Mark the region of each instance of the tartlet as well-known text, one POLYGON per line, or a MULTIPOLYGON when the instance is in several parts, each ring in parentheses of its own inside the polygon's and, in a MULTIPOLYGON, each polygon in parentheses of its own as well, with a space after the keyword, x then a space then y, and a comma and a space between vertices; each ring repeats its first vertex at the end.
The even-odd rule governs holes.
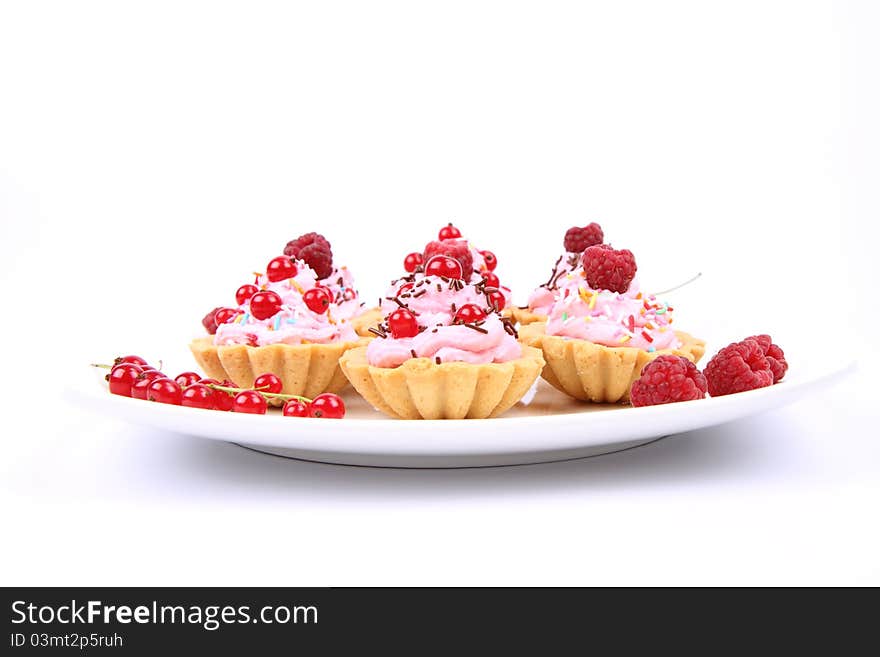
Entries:
POLYGON ((631 384, 636 380, 647 363, 662 354, 680 355, 696 363, 706 351, 704 341, 672 328, 673 308, 652 295, 642 293, 635 277, 635 262, 630 251, 619 251, 602 245, 587 248, 579 266, 556 279, 555 299, 546 321, 528 324, 520 329, 519 338, 526 345, 541 349, 546 363, 541 376, 559 390, 579 400, 609 403, 628 402, 631 384), (612 281, 607 289, 591 280, 594 271, 612 281), (615 268, 617 255, 622 253, 620 269, 630 269, 623 275, 615 268), (590 257, 601 262, 589 262, 590 257))
POLYGON ((211 335, 193 340, 189 348, 199 365, 210 378, 231 381, 241 387, 250 387, 258 376, 265 373, 275 374, 283 383, 282 393, 312 398, 324 392, 338 392, 348 385, 338 360, 346 351, 366 344, 370 339, 357 335, 355 323, 363 312, 350 272, 345 268, 332 268, 326 252, 313 250, 303 253, 309 261, 287 255, 279 256, 270 261, 265 273, 255 273, 254 283, 241 286, 236 294, 237 306, 218 309, 212 316, 212 325, 202 320, 211 335), (320 280, 313 265, 328 275, 320 280))
POLYGON ((394 282, 392 292, 382 303, 384 321, 372 330, 377 337, 366 346, 345 351, 339 365, 356 390, 377 409, 393 417, 405 419, 478 419, 498 416, 518 402, 536 382, 544 363, 540 350, 519 344, 512 322, 498 313, 496 289, 486 287, 483 277, 474 283, 464 281, 461 263, 450 256, 435 255, 425 271, 417 270, 394 282))

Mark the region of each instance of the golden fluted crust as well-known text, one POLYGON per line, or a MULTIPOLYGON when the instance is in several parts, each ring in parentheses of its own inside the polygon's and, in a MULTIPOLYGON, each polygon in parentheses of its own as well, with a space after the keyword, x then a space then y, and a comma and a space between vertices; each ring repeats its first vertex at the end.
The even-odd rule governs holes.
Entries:
POLYGON ((523 326, 538 322, 546 322, 548 316, 541 314, 535 313, 527 307, 525 308, 515 306, 505 310, 514 321, 523 326))
POLYGON ((538 377, 545 363, 540 350, 524 346, 522 356, 518 359, 503 363, 474 364, 455 362, 437 364, 429 358, 413 358, 394 368, 371 367, 366 359, 366 347, 349 350, 340 358, 340 366, 355 389, 374 407, 392 417, 404 419, 481 419, 498 416, 508 410, 523 397, 538 377))
POLYGON ((376 307, 367 310, 350 320, 350 324, 357 334, 362 337, 375 337, 375 335, 369 331, 369 328, 374 327, 381 323, 384 318, 383 314, 380 308, 376 307))
POLYGON ((243 345, 214 345, 211 336, 192 340, 190 348, 201 369, 210 377, 218 380, 229 379, 241 387, 251 387, 256 377, 265 373, 273 373, 281 379, 284 393, 312 398, 325 392, 338 392, 347 386, 348 381, 339 366, 339 359, 347 351, 366 344, 366 339, 350 342, 293 345, 277 344, 254 347, 243 345))
POLYGON ((674 332, 682 344, 679 349, 650 352, 632 347, 609 347, 584 340, 545 335, 546 324, 542 322, 523 327, 519 332, 519 338, 522 343, 542 350, 546 363, 541 376, 557 389, 579 400, 604 403, 628 402, 630 387, 639 376, 644 366, 659 355, 672 354, 684 356, 696 364, 705 352, 705 342, 681 331, 674 332))

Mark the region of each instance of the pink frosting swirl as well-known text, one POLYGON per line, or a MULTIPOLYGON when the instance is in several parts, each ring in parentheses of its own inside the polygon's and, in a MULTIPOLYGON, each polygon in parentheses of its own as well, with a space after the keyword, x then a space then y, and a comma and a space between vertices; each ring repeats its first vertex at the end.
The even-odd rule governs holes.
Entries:
POLYGON ((638 280, 633 280, 625 294, 590 288, 585 279, 583 269, 579 267, 558 278, 556 297, 549 314, 546 330, 547 334, 586 340, 607 346, 620 347, 633 347, 649 351, 678 348, 680 343, 671 327, 672 319, 672 308, 652 295, 644 295, 639 289, 638 280))
POLYGON ((416 316, 420 329, 416 336, 403 338, 383 337, 373 339, 367 347, 367 362, 375 367, 395 367, 414 357, 430 358, 441 362, 464 362, 478 364, 509 361, 521 357, 522 348, 498 313, 489 309, 486 295, 480 292, 482 277, 473 285, 418 273, 396 282, 393 286, 391 299, 385 299, 381 305, 386 316, 403 304, 416 316), (467 304, 474 304, 486 312, 486 320, 473 326, 454 324, 456 310, 467 304), (400 293, 400 288, 411 282, 412 287, 400 293))
POLYGON ((567 252, 560 256, 555 265, 548 282, 535 289, 529 296, 528 305, 529 310, 537 314, 548 315, 555 301, 558 280, 563 276, 569 273, 579 265, 582 253, 567 252))
POLYGON ((295 277, 271 283, 264 274, 259 275, 255 284, 259 289, 272 291, 280 296, 282 303, 280 311, 268 319, 259 320, 254 317, 247 301, 238 308, 242 312, 233 320, 218 326, 213 341, 216 345, 246 344, 252 346, 279 344, 325 343, 357 340, 357 336, 349 321, 361 308, 351 275, 345 267, 335 271, 333 276, 320 283, 329 290, 334 299, 326 312, 316 313, 307 307, 303 300, 303 294, 318 285, 315 273, 304 261, 296 260, 298 271, 295 277))

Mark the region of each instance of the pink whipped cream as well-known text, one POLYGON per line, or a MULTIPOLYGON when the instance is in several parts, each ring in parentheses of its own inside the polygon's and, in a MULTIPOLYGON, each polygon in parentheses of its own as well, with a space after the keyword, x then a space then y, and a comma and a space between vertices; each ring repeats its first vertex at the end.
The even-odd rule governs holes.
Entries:
POLYGON ((338 319, 350 320, 364 312, 364 302, 360 299, 357 291, 354 286, 354 279, 349 269, 345 266, 334 269, 332 274, 318 283, 329 290, 337 307, 334 317, 338 319))
POLYGON ((280 344, 326 343, 357 340, 357 336, 350 324, 350 319, 361 311, 361 304, 354 289, 351 275, 346 268, 340 268, 320 284, 330 289, 334 299, 325 313, 315 313, 307 307, 303 300, 303 293, 319 284, 314 271, 303 261, 295 260, 299 272, 293 278, 271 283, 264 274, 258 276, 255 285, 262 290, 270 290, 281 296, 282 304, 280 311, 268 319, 258 320, 250 313, 249 301, 239 307, 241 313, 233 320, 218 326, 213 342, 218 345, 247 344, 253 346, 280 344))
POLYGON ((498 313, 489 311, 485 320, 474 327, 453 323, 457 309, 466 304, 473 304, 488 311, 488 303, 485 295, 479 291, 482 278, 478 277, 475 284, 465 284, 419 273, 394 282, 389 298, 382 300, 382 310, 386 316, 399 307, 398 301, 416 315, 421 330, 417 336, 406 338, 380 337, 369 342, 366 356, 370 365, 381 367, 395 367, 414 357, 428 358, 441 362, 463 362, 477 364, 509 361, 521 357, 522 349, 510 327, 502 319, 498 313), (409 283, 413 284, 411 288, 400 290, 409 283))
POLYGON ((571 272, 578 266, 582 253, 565 252, 557 261, 548 281, 534 290, 530 295, 528 301, 528 309, 536 314, 549 315, 555 301, 558 282, 561 277, 571 272))
POLYGON ((641 293, 637 279, 632 281, 626 293, 619 294, 606 290, 593 290, 586 282, 582 268, 578 267, 557 279, 556 300, 550 310, 546 330, 547 334, 584 340, 612 347, 633 347, 649 351, 678 348, 680 343, 670 325, 673 320, 671 307, 657 300, 655 296, 641 293))

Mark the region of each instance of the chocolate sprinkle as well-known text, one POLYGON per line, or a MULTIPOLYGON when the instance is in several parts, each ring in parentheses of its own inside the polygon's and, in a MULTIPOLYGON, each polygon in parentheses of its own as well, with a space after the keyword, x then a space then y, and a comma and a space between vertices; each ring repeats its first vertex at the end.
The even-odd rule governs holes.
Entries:
POLYGON ((411 295, 412 298, 417 298, 427 293, 427 291, 425 290, 419 290, 419 291, 412 294, 411 295))
POLYGON ((439 356, 436 356, 435 359, 436 364, 438 365, 442 364, 439 356))
POLYGON ((467 323, 463 323, 463 326, 465 326, 476 331, 485 334, 489 333, 487 332, 489 331, 475 324, 467 323))
POLYGON ((541 286, 549 289, 554 289, 557 281, 558 280, 557 269, 564 256, 560 255, 555 264, 551 273, 550 277, 546 283, 541 286))
POLYGON ((385 338, 387 337, 387 333, 380 327, 371 327, 367 330, 381 338, 385 338))
POLYGON ((417 358, 417 355, 414 349, 411 349, 411 354, 412 358, 417 358))
POLYGON ((508 317, 502 317, 501 320, 504 328, 506 332, 516 338, 518 338, 518 332, 515 327, 513 321, 508 317))

